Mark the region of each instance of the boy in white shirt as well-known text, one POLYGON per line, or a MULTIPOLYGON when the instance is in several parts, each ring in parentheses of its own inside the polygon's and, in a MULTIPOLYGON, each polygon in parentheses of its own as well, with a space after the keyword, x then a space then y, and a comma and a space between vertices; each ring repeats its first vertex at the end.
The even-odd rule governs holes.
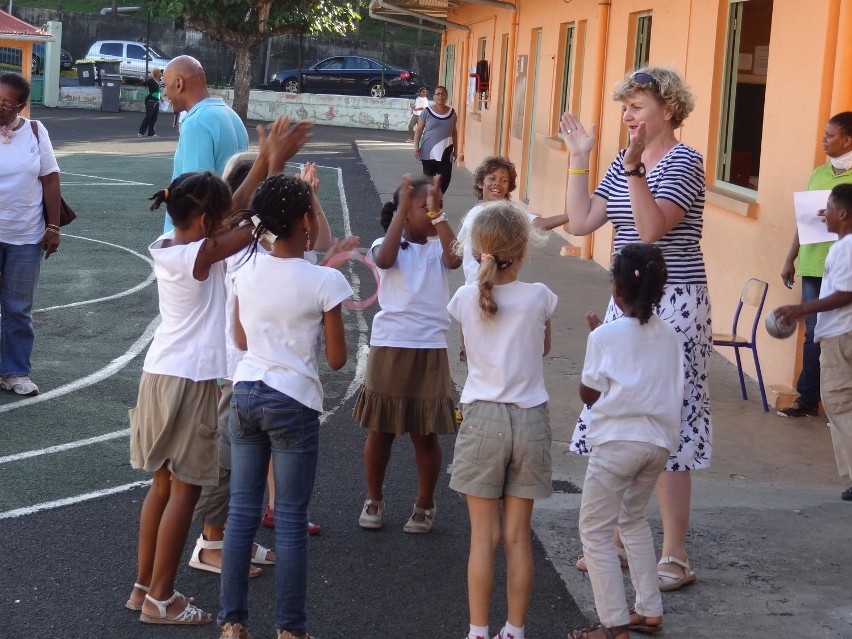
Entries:
POLYGON ((408 127, 409 137, 406 142, 409 143, 414 143, 414 130, 418 123, 420 115, 425 108, 429 106, 429 100, 427 96, 427 90, 425 87, 421 87, 418 91, 418 95, 415 101, 408 127))
MULTIPOLYGON (((818 312, 818 317, 813 339, 820 344, 820 379, 822 404, 830 420, 832 440, 839 474, 852 476, 852 184, 841 184, 832 188, 824 214, 827 230, 838 234, 839 239, 830 249, 826 260, 819 298, 802 304, 785 306, 774 311, 780 322, 792 322, 811 313, 818 312)), ((852 486, 841 494, 843 500, 852 501, 852 486)))

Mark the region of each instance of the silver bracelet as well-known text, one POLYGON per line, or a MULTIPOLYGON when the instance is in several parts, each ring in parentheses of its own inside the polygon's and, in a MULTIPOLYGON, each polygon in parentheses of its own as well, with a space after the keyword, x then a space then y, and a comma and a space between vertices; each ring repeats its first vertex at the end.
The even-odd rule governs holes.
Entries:
POLYGON ((440 223, 445 222, 447 221, 447 217, 443 212, 441 215, 431 220, 432 225, 434 226, 440 223))

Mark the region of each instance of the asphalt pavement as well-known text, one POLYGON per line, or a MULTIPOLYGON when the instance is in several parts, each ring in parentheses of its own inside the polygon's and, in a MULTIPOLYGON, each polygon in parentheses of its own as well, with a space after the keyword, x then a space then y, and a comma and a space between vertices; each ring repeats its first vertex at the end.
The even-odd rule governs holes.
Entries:
MULTIPOLYGON (((756 385, 749 381, 749 400, 741 400, 735 366, 715 354, 710 382, 715 441, 711 468, 695 473, 689 550, 699 580, 687 589, 664 594, 665 637, 852 637, 852 579, 849 575, 850 507, 838 497, 849 484, 837 476, 825 418, 785 419, 762 410, 756 385)), ((357 517, 364 494, 360 453, 364 435, 350 418, 352 397, 337 407, 323 426, 320 468, 310 516, 324 526, 323 535, 312 539, 309 596, 310 631, 319 638, 355 638, 462 636, 467 626, 465 575, 468 527, 465 509, 441 477, 437 498, 441 507, 433 534, 416 538, 401 533, 415 493, 410 444, 399 441, 388 474, 389 526, 375 534, 357 528, 357 517)), ((216 628, 148 628, 122 607, 133 579, 136 525, 144 487, 0 521, 0 637, 216 637, 216 628)), ((596 263, 559 255, 564 241, 554 233, 546 247, 532 251, 521 278, 546 283, 560 298, 553 324, 553 348, 544 365, 554 431, 554 496, 537 504, 534 519, 536 575, 527 632, 531 638, 562 637, 595 614, 588 578, 573 567, 581 548, 576 523, 586 461, 566 451, 581 404, 577 392, 587 332, 584 316, 588 310, 603 311, 609 294, 609 276, 596 263)), ((368 243, 379 234, 378 210, 405 171, 420 172, 404 133, 318 127, 300 158, 340 167, 353 231, 368 243)), ((58 149, 67 150, 102 149, 127 154, 166 153, 174 149, 177 134, 164 117, 158 140, 136 140, 139 114, 37 109, 33 115, 44 120, 58 149)), ((59 472, 46 462, 38 475, 19 475, 0 465, 0 483, 13 492, 67 480, 68 473, 84 474, 99 463, 98 456, 81 454, 59 472)), ((119 374, 91 390, 87 403, 114 402, 132 405, 141 364, 139 356, 119 374)), ((457 167, 444 205, 455 225, 473 203, 471 167, 457 167)), ((254 636, 271 636, 272 578, 267 573, 252 584, 254 636)), ((217 578, 187 568, 183 565, 178 574, 178 587, 196 596, 201 607, 216 611, 217 578)), ((69 417, 55 412, 36 424, 0 413, 0 430, 40 432, 69 417)), ((496 628, 505 618, 503 570, 499 568, 491 624, 496 628)), ((648 514, 659 545, 659 519, 654 501, 648 514)), ((464 382, 464 366, 450 357, 457 386, 464 382)), ((450 354, 458 352, 456 328, 449 330, 450 354)), ((452 438, 444 439, 445 465, 452 460, 452 438)), ((260 543, 271 544, 270 531, 260 531, 260 543)), ((713 318, 717 326, 726 327, 730 318, 713 318)), ((95 411, 74 419, 99 419, 95 411)), ((126 447, 126 440, 114 440, 110 446, 126 447)), ((450 284, 461 283, 460 272, 450 284)))

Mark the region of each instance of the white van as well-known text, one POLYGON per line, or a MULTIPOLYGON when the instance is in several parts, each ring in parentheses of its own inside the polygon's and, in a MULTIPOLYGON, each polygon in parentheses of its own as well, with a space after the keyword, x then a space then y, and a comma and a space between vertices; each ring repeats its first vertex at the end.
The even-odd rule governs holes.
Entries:
POLYGON ((163 70, 170 61, 168 57, 155 47, 151 45, 146 46, 144 42, 128 40, 105 40, 95 42, 89 49, 85 58, 99 60, 116 60, 120 62, 119 74, 124 78, 136 80, 144 79, 146 72, 146 61, 148 74, 156 67, 163 70))

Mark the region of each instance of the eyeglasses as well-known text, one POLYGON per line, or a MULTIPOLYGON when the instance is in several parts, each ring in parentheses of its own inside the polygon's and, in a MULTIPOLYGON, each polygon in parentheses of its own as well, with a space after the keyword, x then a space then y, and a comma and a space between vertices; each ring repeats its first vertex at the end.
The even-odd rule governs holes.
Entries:
POLYGON ((659 83, 654 77, 647 73, 643 72, 638 72, 631 75, 631 82, 643 86, 650 85, 654 87, 658 90, 660 89, 659 83))
POLYGON ((13 111, 19 109, 24 104, 22 103, 18 104, 14 104, 10 102, 2 101, 4 102, 0 102, 0 108, 6 111, 13 111))

